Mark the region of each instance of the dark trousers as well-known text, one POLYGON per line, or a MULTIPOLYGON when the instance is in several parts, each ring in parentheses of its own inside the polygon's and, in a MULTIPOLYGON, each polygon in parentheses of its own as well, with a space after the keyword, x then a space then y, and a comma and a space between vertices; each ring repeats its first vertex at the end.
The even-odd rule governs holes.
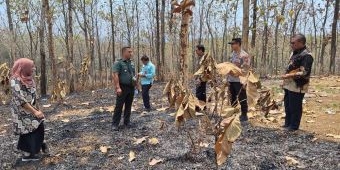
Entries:
POLYGON ((122 93, 119 97, 118 95, 116 101, 116 106, 114 112, 112 124, 114 126, 118 126, 120 122, 122 113, 123 107, 125 104, 124 115, 124 124, 127 125, 130 123, 130 119, 132 104, 134 97, 134 87, 121 85, 122 93))
POLYGON ((152 86, 153 85, 150 84, 146 85, 142 85, 142 94, 143 102, 145 109, 149 109, 151 108, 150 104, 150 100, 149 91, 152 86))
POLYGON ((303 99, 305 94, 303 93, 298 93, 290 91, 285 89, 284 101, 286 117, 285 115, 285 126, 295 130, 299 129, 300 124, 302 115, 302 109, 303 99))
POLYGON ((206 102, 206 97, 207 99, 206 94, 206 82, 201 82, 196 88, 196 96, 198 99, 198 100, 206 102))
POLYGON ((17 147, 17 149, 31 154, 34 155, 39 153, 42 147, 44 139, 44 123, 42 122, 38 127, 37 129, 30 133, 20 135, 17 147))
POLYGON ((239 102, 241 106, 241 113, 244 114, 242 115, 247 114, 248 110, 247 97, 246 90, 242 88, 242 84, 239 82, 229 82, 230 85, 229 88, 231 96, 230 99, 231 105, 234 107, 236 107, 239 102))
MULTIPOLYGON (((197 99, 201 101, 206 102, 207 99, 206 94, 206 82, 201 82, 196 88, 196 95, 197 99)), ((195 109, 197 112, 201 110, 199 109, 201 108, 197 107, 195 109)))

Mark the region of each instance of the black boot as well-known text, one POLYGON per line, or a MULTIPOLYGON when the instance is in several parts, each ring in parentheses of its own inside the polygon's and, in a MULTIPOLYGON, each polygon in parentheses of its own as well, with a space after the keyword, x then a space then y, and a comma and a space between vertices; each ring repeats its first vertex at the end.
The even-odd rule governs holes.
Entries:
POLYGON ((239 118, 241 122, 249 121, 248 120, 248 118, 247 113, 242 113, 239 118))

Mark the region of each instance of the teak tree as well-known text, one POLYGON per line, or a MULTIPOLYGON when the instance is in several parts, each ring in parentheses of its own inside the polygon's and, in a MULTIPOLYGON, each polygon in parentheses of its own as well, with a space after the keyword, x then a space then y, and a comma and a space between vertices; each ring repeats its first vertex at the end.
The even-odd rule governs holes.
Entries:
POLYGON ((175 5, 175 9, 171 12, 176 13, 180 13, 182 18, 181 18, 180 39, 180 75, 181 81, 183 86, 187 88, 188 86, 188 46, 189 44, 188 39, 189 34, 188 32, 191 16, 192 18, 193 13, 191 9, 191 7, 195 5, 194 1, 192 0, 182 0, 180 4, 179 5, 177 1, 172 1, 173 5, 175 5))

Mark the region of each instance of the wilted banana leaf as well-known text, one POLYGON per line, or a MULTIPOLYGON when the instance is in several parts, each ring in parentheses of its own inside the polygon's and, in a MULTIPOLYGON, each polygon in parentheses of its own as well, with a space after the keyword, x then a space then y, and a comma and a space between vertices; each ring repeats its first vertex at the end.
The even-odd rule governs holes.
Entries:
POLYGON ((247 101, 249 106, 251 106, 255 105, 257 100, 258 100, 259 96, 259 94, 257 90, 258 88, 259 81, 251 71, 249 71, 245 76, 241 76, 239 77, 240 79, 241 84, 242 84, 246 85, 247 101))
POLYGON ((227 75, 231 75, 237 77, 242 76, 242 70, 238 67, 232 63, 228 62, 223 62, 225 63, 221 63, 217 64, 216 69, 217 67, 217 72, 218 74, 226 76, 227 75))
POLYGON ((259 93, 257 92, 257 88, 258 88, 256 84, 254 83, 248 82, 246 88, 247 97, 247 101, 249 106, 253 106, 255 105, 257 100, 259 97, 259 93))
POLYGON ((217 164, 220 165, 221 165, 226 162, 228 156, 231 152, 232 147, 232 143, 240 136, 241 132, 242 131, 240 122, 238 118, 239 117, 230 117, 225 119, 221 122, 222 127, 223 125, 224 127, 222 133, 218 138, 218 139, 215 144, 215 150, 217 157, 217 164))
POLYGON ((179 126, 183 124, 185 120, 191 118, 196 117, 196 107, 202 108, 202 110, 205 106, 205 103, 200 102, 193 94, 187 94, 183 99, 181 104, 180 105, 176 114, 176 118, 175 122, 177 126, 179 126))

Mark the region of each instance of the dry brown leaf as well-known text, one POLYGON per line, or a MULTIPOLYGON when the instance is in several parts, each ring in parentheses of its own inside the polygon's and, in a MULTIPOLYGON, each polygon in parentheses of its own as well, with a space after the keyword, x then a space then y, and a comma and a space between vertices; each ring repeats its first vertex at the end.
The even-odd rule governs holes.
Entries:
POLYGON ((160 163, 164 161, 163 159, 157 159, 153 158, 149 163, 150 166, 153 166, 160 163))
POLYGON ((176 116, 177 112, 172 113, 168 114, 173 117, 174 116, 176 116))
POLYGON ((298 162, 295 158, 287 156, 285 158, 288 164, 291 165, 298 165, 299 164, 299 160, 298 162))
POLYGON ((204 67, 200 67, 199 70, 194 73, 194 77, 195 76, 203 75, 204 73, 204 67))
POLYGON ((136 155, 135 152, 131 151, 130 150, 129 157, 129 162, 131 162, 135 160, 136 159, 136 155))
POLYGON ((224 133, 225 133, 225 140, 228 140, 230 142, 234 142, 240 135, 242 131, 241 126, 241 125, 240 121, 238 117, 237 117, 233 119, 230 124, 227 128, 224 133))
POLYGON ((200 142, 199 146, 202 147, 208 148, 209 147, 209 143, 206 143, 200 142))
POLYGON ((310 141, 314 142, 318 140, 319 139, 315 137, 310 141))
POLYGON ((237 77, 241 76, 242 74, 242 73, 241 69, 232 63, 228 62, 223 62, 225 63, 221 63, 217 64, 216 69, 217 69, 217 73, 221 75, 231 75, 237 77))
POLYGON ((313 120, 308 120, 305 122, 310 123, 315 123, 315 121, 313 120))
POLYGON ((204 116, 205 114, 204 113, 196 112, 195 115, 198 116, 204 116))
POLYGON ((170 80, 166 85, 163 91, 163 95, 166 95, 170 92, 172 80, 170 80))
POLYGON ((47 108, 51 107, 51 104, 47 104, 42 106, 43 108, 47 108))
POLYGON ((185 115, 185 111, 182 104, 181 104, 177 112, 176 113, 176 125, 179 126, 182 124, 185 118, 184 119, 185 115))
POLYGON ((85 102, 81 103, 81 105, 84 105, 89 106, 90 102, 85 102))
POLYGON ((236 113, 240 112, 239 111, 239 108, 229 107, 231 106, 228 106, 224 107, 222 111, 221 116, 226 118, 230 117, 236 113))
POLYGON ((62 122, 67 123, 71 120, 68 119, 65 119, 61 120, 62 122))
POLYGON ((259 98, 259 94, 257 90, 257 87, 255 83, 251 83, 250 80, 247 84, 246 88, 247 98, 248 105, 251 106, 255 105, 258 98, 259 98))
POLYGON ((224 119, 221 123, 221 125, 225 127, 222 133, 218 138, 217 142, 215 144, 215 151, 217 155, 217 164, 220 165, 221 165, 226 162, 228 156, 231 152, 232 146, 232 142, 233 142, 238 138, 242 131, 240 122, 238 118, 239 117, 231 117, 224 119))
POLYGON ((336 139, 340 139, 340 135, 330 134, 326 134, 326 137, 332 137, 336 139))
POLYGON ((134 142, 133 144, 135 145, 138 145, 144 142, 145 141, 147 141, 145 140, 149 137, 148 136, 144 136, 144 137, 136 139, 135 137, 134 142))
POLYGON ((217 164, 220 165, 221 165, 226 162, 228 156, 231 152, 232 148, 232 143, 228 141, 223 141, 223 135, 220 136, 215 145, 215 150, 217 157, 217 164))
POLYGON ((156 145, 159 144, 159 140, 156 138, 150 138, 148 141, 148 143, 152 145, 156 145))
POLYGON ((103 109, 109 112, 114 112, 115 107, 113 106, 108 106, 110 107, 105 107, 107 108, 103 109))
POLYGON ((107 153, 110 148, 111 150, 111 147, 104 146, 100 146, 100 151, 105 154, 106 153, 107 153))
POLYGON ((155 109, 158 111, 165 111, 169 108, 167 107, 162 107, 164 108, 155 109))

